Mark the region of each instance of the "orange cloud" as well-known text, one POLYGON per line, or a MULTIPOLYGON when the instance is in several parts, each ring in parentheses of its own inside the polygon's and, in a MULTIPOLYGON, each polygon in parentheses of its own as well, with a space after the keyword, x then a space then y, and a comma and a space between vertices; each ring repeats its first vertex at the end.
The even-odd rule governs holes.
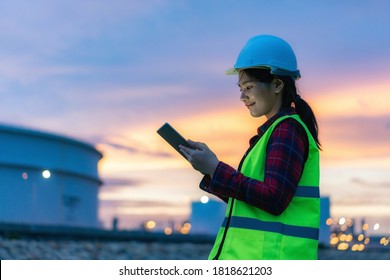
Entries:
POLYGON ((368 83, 357 81, 353 85, 341 86, 337 88, 326 89, 324 90, 319 89, 318 93, 311 103, 316 113, 317 114, 322 117, 328 117, 367 116, 375 116, 388 115, 390 106, 390 82, 386 80, 381 80, 368 83))

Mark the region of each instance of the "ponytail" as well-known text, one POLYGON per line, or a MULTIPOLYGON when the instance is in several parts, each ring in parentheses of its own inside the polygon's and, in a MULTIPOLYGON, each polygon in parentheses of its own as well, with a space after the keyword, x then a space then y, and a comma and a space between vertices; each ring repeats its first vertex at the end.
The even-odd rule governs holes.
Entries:
POLYGON ((295 81, 292 77, 288 76, 278 76, 277 78, 282 80, 284 83, 284 93, 282 101, 282 108, 286 108, 291 107, 292 103, 293 103, 298 115, 305 124, 310 132, 316 143, 319 149, 321 149, 321 146, 318 135, 318 130, 319 130, 317 121, 313 111, 310 106, 305 100, 301 98, 297 91, 295 81))

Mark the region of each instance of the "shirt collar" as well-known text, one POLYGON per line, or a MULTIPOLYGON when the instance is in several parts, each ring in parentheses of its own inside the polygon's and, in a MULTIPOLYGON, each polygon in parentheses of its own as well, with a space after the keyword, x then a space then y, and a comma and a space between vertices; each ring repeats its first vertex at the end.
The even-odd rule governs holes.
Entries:
POLYGON ((296 114, 296 112, 295 108, 291 107, 282 109, 275 115, 269 119, 257 129, 257 132, 259 136, 263 135, 268 128, 279 118, 287 115, 291 115, 296 114))

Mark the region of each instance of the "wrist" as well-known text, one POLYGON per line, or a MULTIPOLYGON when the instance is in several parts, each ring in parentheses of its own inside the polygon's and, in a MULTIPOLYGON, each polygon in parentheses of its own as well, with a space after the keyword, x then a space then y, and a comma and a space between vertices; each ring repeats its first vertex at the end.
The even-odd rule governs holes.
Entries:
POLYGON ((219 160, 217 160, 212 163, 214 164, 211 164, 209 170, 208 174, 209 174, 212 178, 214 174, 217 169, 217 168, 219 164, 219 160))

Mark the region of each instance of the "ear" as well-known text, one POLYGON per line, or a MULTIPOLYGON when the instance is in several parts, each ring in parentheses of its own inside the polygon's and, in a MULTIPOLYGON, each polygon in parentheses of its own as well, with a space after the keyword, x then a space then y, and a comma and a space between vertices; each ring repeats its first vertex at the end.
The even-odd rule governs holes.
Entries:
POLYGON ((279 93, 283 91, 284 87, 284 81, 278 78, 275 78, 274 81, 274 91, 275 93, 279 93))

